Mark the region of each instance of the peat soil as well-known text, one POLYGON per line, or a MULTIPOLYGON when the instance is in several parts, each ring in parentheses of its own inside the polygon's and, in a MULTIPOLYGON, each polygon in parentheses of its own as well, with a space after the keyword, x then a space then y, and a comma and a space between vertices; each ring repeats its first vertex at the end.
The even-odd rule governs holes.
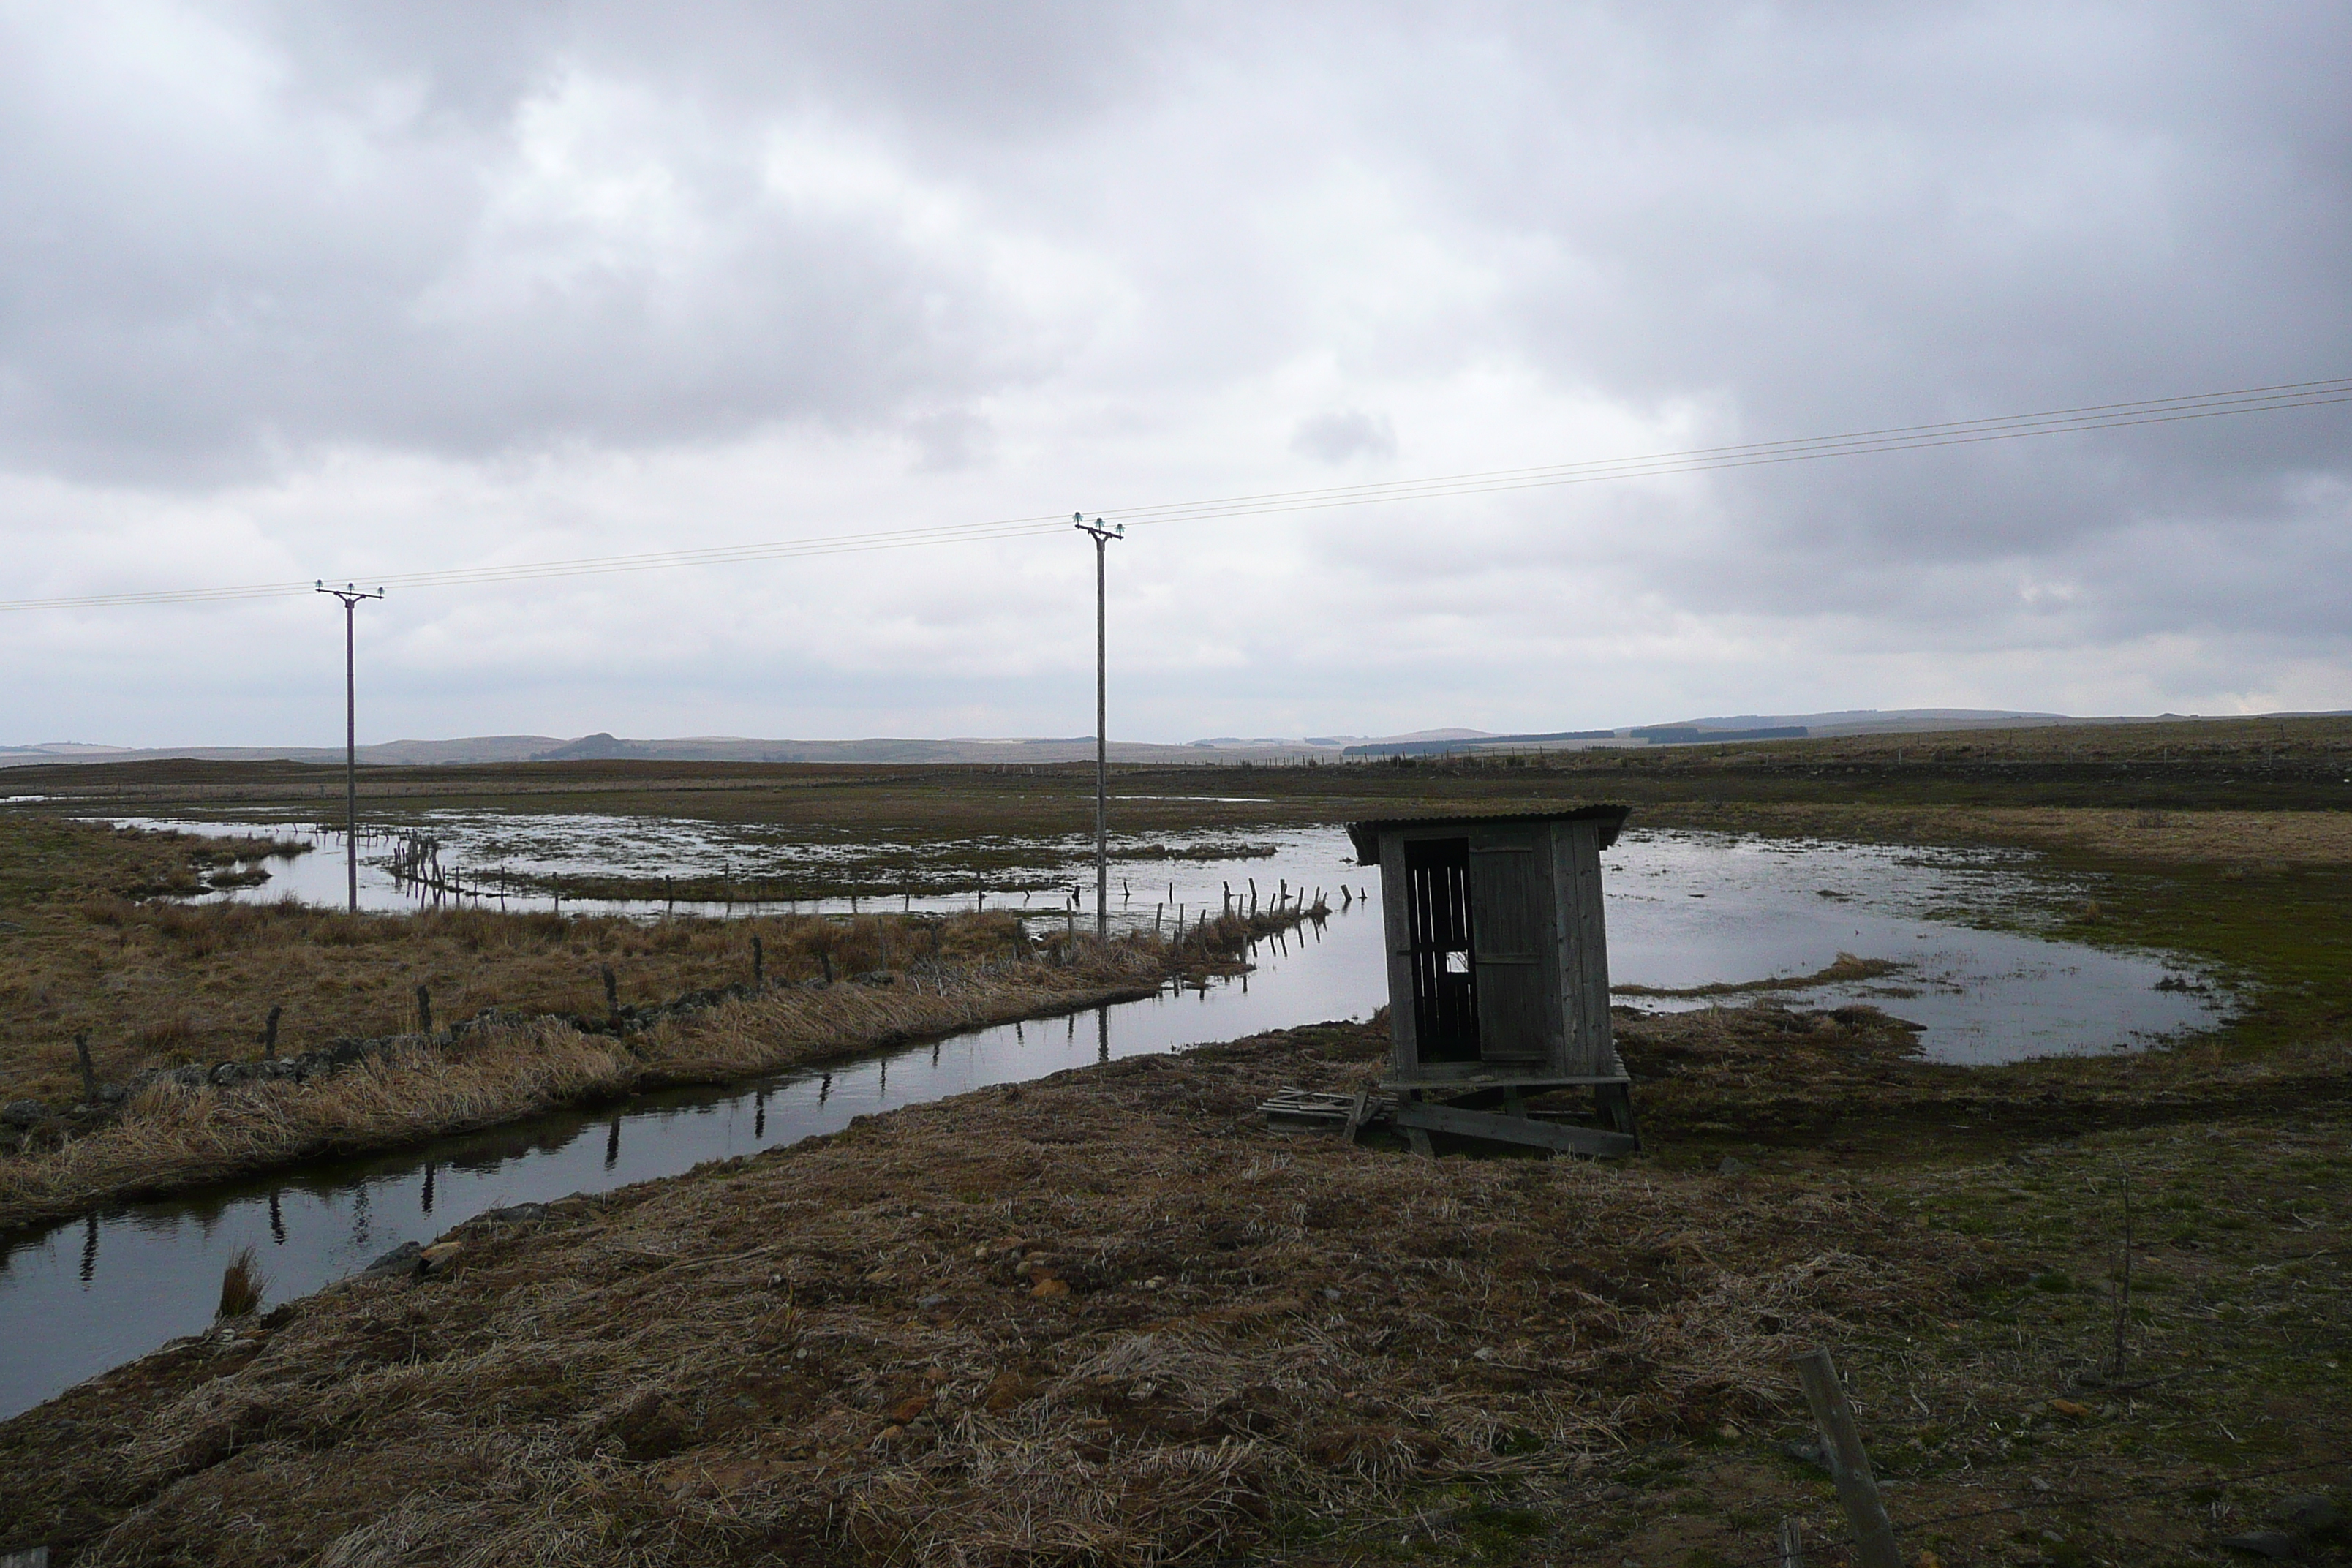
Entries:
POLYGON ((1617 1163, 1533 1160, 1459 1145, 1437 1157, 1268 1132, 1255 1105, 1284 1085, 1346 1090, 1378 1076, 1383 1024, 1323 1026, 1107 1066, 872 1118, 839 1134, 621 1192, 480 1217, 380 1272, 171 1345, 0 1426, 0 1551, 47 1544, 57 1563, 719 1563, 1593 1562, 1727 1566, 1769 1559, 1783 1519, 1801 1521, 1813 1562, 1847 1560, 1828 1479, 1790 1448, 1806 1431, 1789 1355, 1826 1342, 1845 1369, 1908 1561, 2132 1564, 2230 1561, 2231 1536, 2345 1562, 2333 1509, 2352 1479, 2344 1253, 2352 1210, 2342 1058, 2253 1078, 2188 1050, 2008 1068, 1943 1070, 1911 1058, 1907 1029, 1869 1008, 1810 1014, 1769 1006, 1619 1018, 1650 1153, 1617 1163), (2133 1196, 2129 1300, 2121 1293, 2126 1178, 2133 1196))

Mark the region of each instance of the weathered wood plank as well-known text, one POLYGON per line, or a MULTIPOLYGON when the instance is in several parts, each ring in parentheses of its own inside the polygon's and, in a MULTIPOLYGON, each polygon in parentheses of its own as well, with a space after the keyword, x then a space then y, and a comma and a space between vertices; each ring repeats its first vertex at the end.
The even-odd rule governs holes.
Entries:
POLYGON ((1416 1036, 1412 942, 1407 912, 1407 881, 1402 844, 1395 835, 1383 835, 1380 840, 1381 871, 1383 892, 1382 920, 1387 948, 1390 1007, 1392 1039, 1391 1069, 1401 1075, 1411 1073, 1419 1062, 1419 1042, 1416 1036))
POLYGON ((1402 1101, 1394 1113, 1395 1123, 1402 1129, 1440 1131, 1595 1156, 1631 1155, 1637 1148, 1635 1140, 1623 1134, 1587 1128, 1552 1125, 1529 1120, 1412 1100, 1402 1101))

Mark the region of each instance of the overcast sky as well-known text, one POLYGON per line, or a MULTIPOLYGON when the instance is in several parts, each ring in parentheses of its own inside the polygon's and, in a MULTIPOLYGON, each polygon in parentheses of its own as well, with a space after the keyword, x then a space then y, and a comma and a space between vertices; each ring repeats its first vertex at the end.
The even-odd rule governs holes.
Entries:
MULTIPOLYGON (((2332 5, 1159 5, 0 3, 0 599, 334 578, 969 522, 1690 448, 2352 374, 2352 10, 2332 5)), ((1476 727, 1508 731, 1864 706, 2018 707, 2093 713, 2352 708, 2352 405, 2301 412, 1713 474, 1142 529, 1111 550, 1112 734, 1135 741, 1476 727)), ((1092 731, 1092 551, 1064 534, 733 566, 399 592, 360 614, 361 736, 1076 734, 1092 731)), ((341 739, 341 610, 312 597, 0 615, 0 742, 329 743, 341 739)))

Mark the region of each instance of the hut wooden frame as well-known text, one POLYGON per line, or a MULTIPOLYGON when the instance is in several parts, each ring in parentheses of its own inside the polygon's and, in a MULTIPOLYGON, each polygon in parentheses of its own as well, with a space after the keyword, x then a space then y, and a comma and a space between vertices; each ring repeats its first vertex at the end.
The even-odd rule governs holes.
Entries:
POLYGON ((1392 1037, 1391 1068, 1383 1087, 1413 1102, 1441 1093, 1458 1108, 1492 1105, 1522 1116, 1525 1092, 1590 1086, 1603 1122, 1631 1141, 1633 1133, 1626 1077, 1612 1033, 1600 857, 1615 840, 1629 808, 1602 805, 1545 812, 1372 820, 1348 828, 1361 862, 1381 867, 1392 1037))

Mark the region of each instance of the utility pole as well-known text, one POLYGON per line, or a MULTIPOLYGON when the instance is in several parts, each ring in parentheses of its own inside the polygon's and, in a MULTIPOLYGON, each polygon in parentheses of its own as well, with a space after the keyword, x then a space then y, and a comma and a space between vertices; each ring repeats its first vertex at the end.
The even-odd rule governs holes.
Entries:
POLYGON ((1090 525, 1080 513, 1074 513, 1074 527, 1093 538, 1097 552, 1097 891, 1096 932, 1098 942, 1107 941, 1107 655, 1105 595, 1105 559, 1108 542, 1124 537, 1124 523, 1113 529, 1105 528, 1099 516, 1090 525))
POLYGON ((350 913, 358 913, 357 876, 354 616, 356 603, 368 599, 383 599, 385 590, 362 591, 348 584, 341 589, 328 588, 321 580, 314 581, 314 591, 338 598, 346 609, 347 776, 347 876, 350 913))

